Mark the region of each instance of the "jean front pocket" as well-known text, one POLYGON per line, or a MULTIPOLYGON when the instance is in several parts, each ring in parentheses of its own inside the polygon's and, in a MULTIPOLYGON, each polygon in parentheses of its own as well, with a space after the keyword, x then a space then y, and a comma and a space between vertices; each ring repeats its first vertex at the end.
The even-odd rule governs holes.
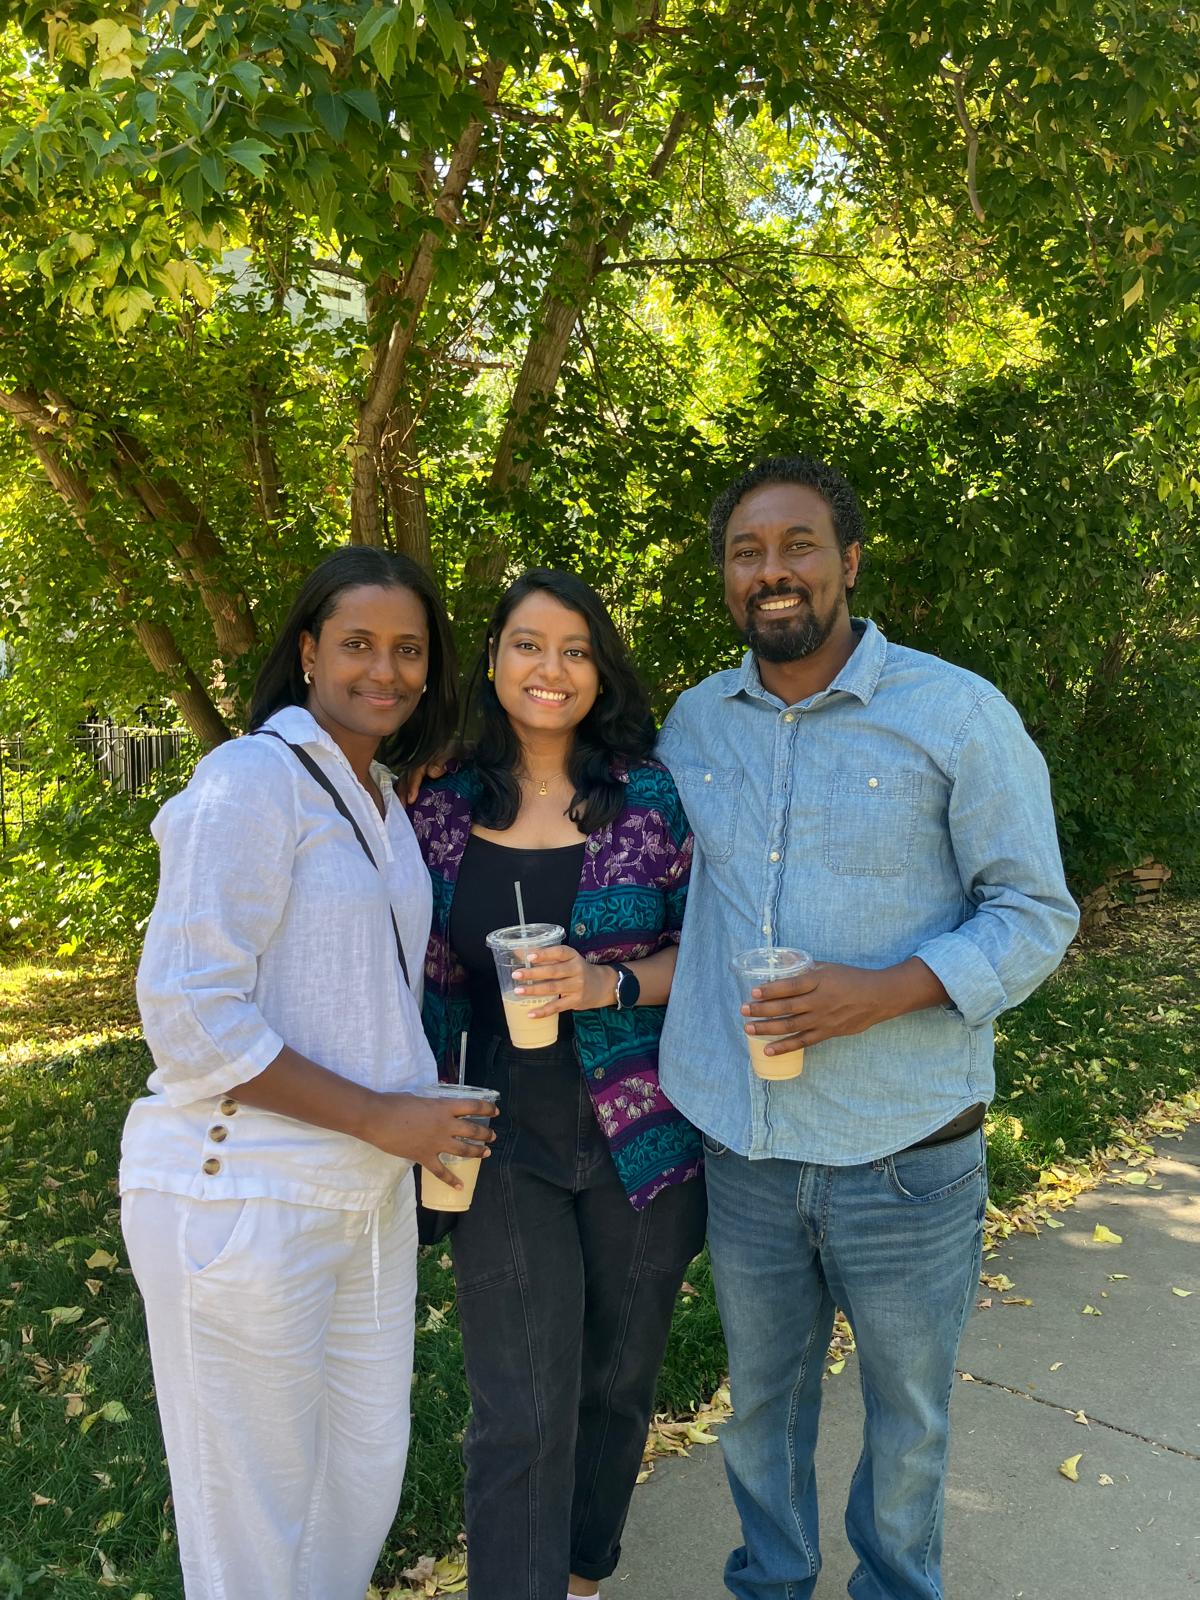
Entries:
POLYGON ((733 851, 743 778, 742 770, 736 768, 675 763, 671 768, 689 823, 698 845, 709 862, 720 863, 728 859, 733 851))
POLYGON ((728 1146, 718 1141, 708 1134, 701 1132, 701 1139, 706 1158, 711 1159, 718 1159, 728 1153, 728 1146))
POLYGON ((986 1160, 986 1146, 981 1129, 954 1140, 900 1152, 885 1159, 884 1166, 890 1186, 901 1199, 917 1204, 934 1204, 963 1190, 981 1178, 986 1160))
POLYGON ((908 868, 912 855, 922 778, 920 773, 878 769, 851 773, 842 772, 831 775, 827 789, 824 822, 824 864, 835 873, 844 876, 883 877, 898 876, 908 868))

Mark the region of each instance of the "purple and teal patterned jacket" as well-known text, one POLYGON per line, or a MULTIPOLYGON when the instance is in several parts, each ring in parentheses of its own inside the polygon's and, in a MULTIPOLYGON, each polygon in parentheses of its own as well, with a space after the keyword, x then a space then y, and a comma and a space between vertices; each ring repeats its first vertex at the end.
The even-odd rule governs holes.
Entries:
MULTIPOLYGON (((617 774, 627 786, 627 802, 615 822, 587 837, 581 880, 572 912, 568 943, 594 962, 631 962, 647 957, 680 937, 692 852, 692 837, 673 780, 661 764, 649 760, 617 774)), ((658 1080, 658 1046, 666 1007, 641 1006, 621 1011, 608 1007, 574 1014, 576 1046, 600 1127, 608 1141, 616 1169, 633 1206, 641 1210, 664 1188, 695 1178, 701 1168, 700 1136, 665 1097, 658 1080)), ((453 1081, 457 1075, 453 1044, 471 1024, 465 973, 450 947, 448 934, 453 896, 480 789, 469 764, 423 787, 409 814, 433 884, 433 920, 425 967, 423 1022, 442 1078, 453 1081)))

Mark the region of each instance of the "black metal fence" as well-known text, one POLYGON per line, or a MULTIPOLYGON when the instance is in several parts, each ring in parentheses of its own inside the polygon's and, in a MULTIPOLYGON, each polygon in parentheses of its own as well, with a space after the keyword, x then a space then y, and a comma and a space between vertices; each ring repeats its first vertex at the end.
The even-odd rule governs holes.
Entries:
POLYGON ((91 776, 105 787, 132 796, 144 791, 154 771, 181 754, 188 736, 181 731, 123 727, 110 722, 81 723, 70 741, 72 760, 49 763, 42 749, 20 735, 0 736, 0 849, 14 842, 60 790, 66 776, 64 766, 77 776, 91 776))

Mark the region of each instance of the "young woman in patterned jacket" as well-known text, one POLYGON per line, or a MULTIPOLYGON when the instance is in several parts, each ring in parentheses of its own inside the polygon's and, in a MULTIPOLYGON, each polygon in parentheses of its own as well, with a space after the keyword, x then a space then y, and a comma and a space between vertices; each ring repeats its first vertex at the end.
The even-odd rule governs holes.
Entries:
POLYGON ((456 1225, 453 1261, 473 1410, 464 1446, 470 1591, 485 1600, 594 1595, 619 1562, 620 1538, 641 1459, 676 1294, 705 1233, 705 1202, 698 1135, 666 1099, 657 1080, 657 1050, 686 896, 692 840, 673 782, 651 755, 655 731, 646 695, 602 600, 574 575, 538 569, 525 573, 501 599, 488 628, 475 701, 480 733, 470 761, 420 790, 411 819, 435 889, 433 923, 425 974, 424 1023, 442 1076, 453 1077, 461 1032, 469 1034, 468 1081, 500 1091, 493 1159, 483 1164, 473 1204, 456 1225), (526 921, 562 924, 567 943, 538 952, 517 982, 537 1003, 530 1016, 558 1015, 558 1042, 542 1049, 510 1045, 487 932, 517 922, 514 879, 522 884, 526 921))

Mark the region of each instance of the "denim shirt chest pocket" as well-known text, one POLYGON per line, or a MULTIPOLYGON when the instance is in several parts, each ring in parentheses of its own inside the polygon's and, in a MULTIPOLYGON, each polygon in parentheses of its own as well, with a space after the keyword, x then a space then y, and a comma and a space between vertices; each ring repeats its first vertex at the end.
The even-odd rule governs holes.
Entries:
POLYGON ((824 815, 823 860, 827 869, 842 876, 889 877, 902 875, 910 866, 925 780, 920 772, 865 768, 832 772, 827 781, 824 815))
POLYGON ((743 779, 742 769, 724 766, 672 763, 671 769, 692 831, 707 860, 714 863, 725 862, 733 852, 743 779))

